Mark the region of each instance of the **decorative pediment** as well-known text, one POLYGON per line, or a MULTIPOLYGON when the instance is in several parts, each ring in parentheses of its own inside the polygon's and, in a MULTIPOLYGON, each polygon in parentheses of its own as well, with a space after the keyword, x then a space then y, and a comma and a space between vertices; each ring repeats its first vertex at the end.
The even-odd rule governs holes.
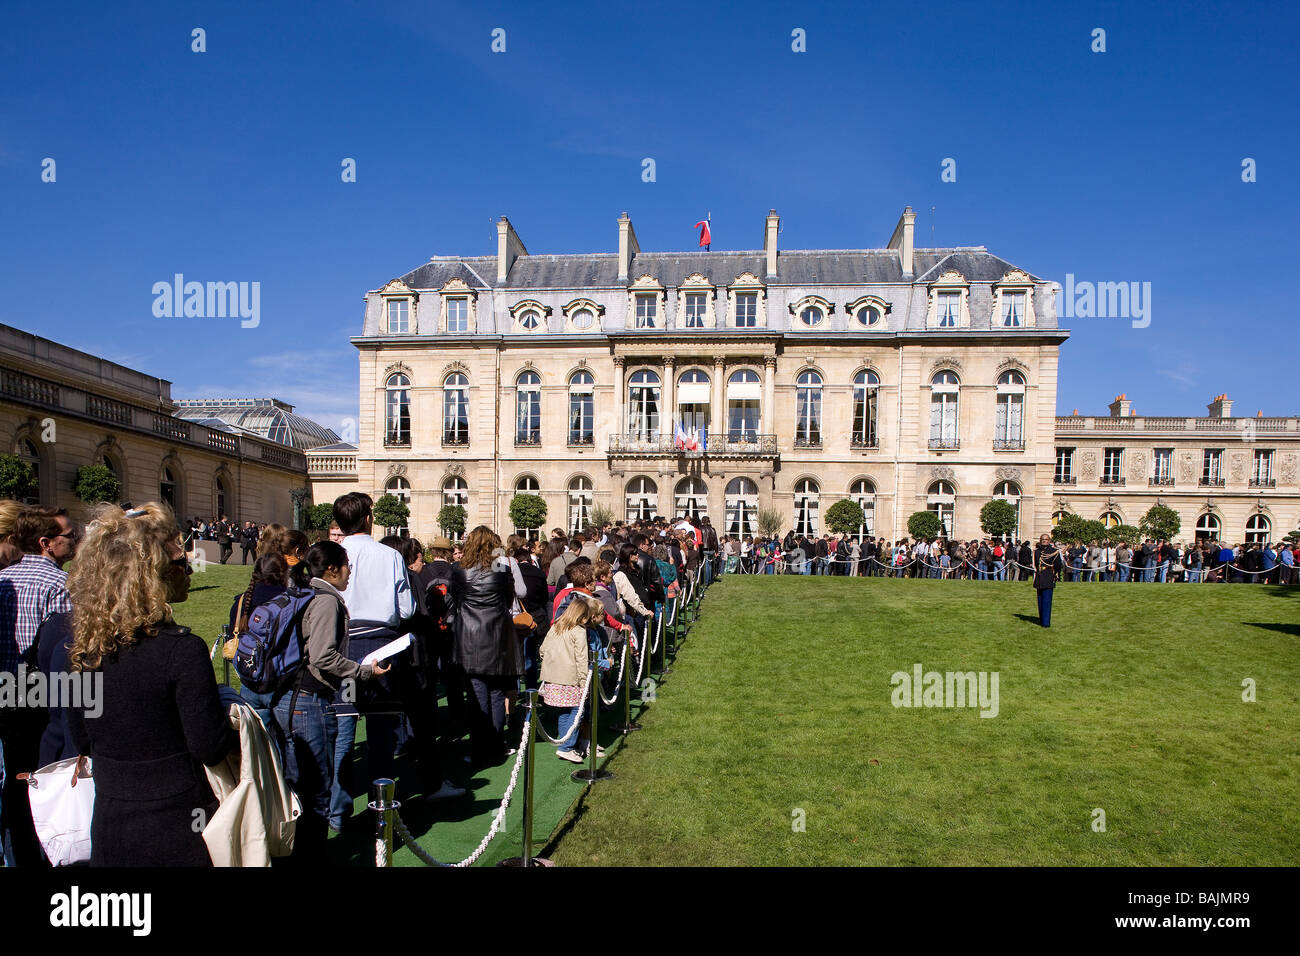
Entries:
POLYGON ((819 308, 822 312, 824 317, 834 313, 834 305, 829 301, 820 295, 807 295, 788 307, 791 315, 799 316, 804 309, 811 307, 819 308))
POLYGON ((952 356, 945 356, 937 359, 933 362, 930 371, 933 373, 946 369, 961 373, 963 370, 962 362, 957 358, 952 356))
POLYGON ((936 280, 931 283, 932 286, 966 286, 969 284, 963 274, 955 270, 944 271, 936 280))
POLYGON ((525 299, 509 307, 509 311, 512 317, 517 320, 522 313, 531 310, 535 311, 544 316, 550 316, 553 310, 550 306, 545 305, 534 299, 525 299))
POLYGON ((632 283, 629 287, 634 290, 652 291, 660 291, 665 287, 655 278, 649 274, 643 274, 632 283))
POLYGON ((587 298, 579 298, 571 301, 562 307, 562 312, 566 317, 570 317, 573 313, 582 309, 587 309, 591 311, 596 315, 600 316, 604 314, 605 310, 603 306, 587 298))
POLYGON ((455 361, 445 365, 440 374, 440 378, 444 380, 450 375, 458 373, 468 375, 470 370, 463 362, 455 361))
POLYGON ((477 292, 470 287, 464 280, 459 277, 453 277, 446 282, 439 290, 440 295, 466 295, 472 298, 476 298, 477 292))
POLYGON ((1017 359, 1010 357, 1006 357, 997 367, 996 372, 999 374, 1005 371, 1013 369, 1026 373, 1029 373, 1029 367, 1023 362, 1017 359))
POLYGON ((711 291, 715 288, 711 281, 701 273, 695 272, 686 277, 680 284, 680 288, 695 291, 711 291))
POLYGON ((737 276, 731 284, 731 288, 761 288, 765 285, 757 276, 750 272, 746 271, 737 276))
POLYGON ((997 285, 1032 285, 1034 282, 1033 278, 1021 270, 1013 268, 1005 273, 1003 277, 998 281, 997 285))
POLYGON ((405 374, 410 380, 413 374, 411 368, 403 362, 397 362, 390 365, 385 369, 383 377, 386 381, 392 374, 399 373, 405 374))
POLYGON ((413 294, 413 290, 408 286, 399 278, 395 278, 387 283, 381 290, 381 294, 388 295, 395 295, 408 296, 413 294))
POLYGON ((844 307, 847 314, 852 315, 862 308, 867 307, 877 310, 882 315, 890 314, 892 305, 876 295, 864 295, 850 302, 846 302, 844 307))
POLYGON ((387 470, 386 481, 396 477, 405 477, 407 473, 407 465, 404 463, 390 463, 387 470))

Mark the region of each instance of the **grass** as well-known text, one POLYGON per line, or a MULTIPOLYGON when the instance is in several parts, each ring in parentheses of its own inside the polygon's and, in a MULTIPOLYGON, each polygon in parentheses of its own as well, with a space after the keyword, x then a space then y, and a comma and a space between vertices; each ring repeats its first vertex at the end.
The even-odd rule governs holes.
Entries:
POLYGON ((618 777, 586 793, 549 853, 561 865, 1294 865, 1300 855, 1300 654, 1300 587, 1083 584, 1057 587, 1052 629, 1037 627, 1033 590, 1025 583, 786 577, 726 578, 708 591, 702 617, 628 746, 608 763, 618 777), (975 709, 894 708, 890 675, 919 663, 927 670, 999 672, 1000 713, 984 720, 975 709), (1243 679, 1255 681, 1257 702, 1243 703, 1243 679), (1105 832, 1092 829, 1096 808, 1105 811, 1105 832), (791 826, 802 810, 805 833, 791 826))

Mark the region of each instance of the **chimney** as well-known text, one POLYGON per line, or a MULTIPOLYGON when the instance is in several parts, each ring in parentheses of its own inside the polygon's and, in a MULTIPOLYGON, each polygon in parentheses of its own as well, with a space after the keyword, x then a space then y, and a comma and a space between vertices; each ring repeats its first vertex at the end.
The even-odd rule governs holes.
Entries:
POLYGON ((1225 393, 1215 397, 1207 406, 1209 417, 1214 418, 1230 418, 1233 403, 1225 393))
POLYGON ((766 256, 766 274, 768 278, 775 278, 777 274, 777 253, 779 225, 779 218, 775 209, 771 209, 766 218, 765 240, 764 245, 766 256))
POLYGON ((625 282, 629 277, 631 258, 640 252, 639 247, 631 221, 625 210, 618 221, 619 229, 619 260, 618 279, 625 282))
POLYGON ((1108 406, 1110 416, 1114 418, 1129 417, 1133 414, 1131 401, 1126 399, 1126 392, 1116 396, 1116 400, 1108 406))
POLYGON ((497 224, 498 238, 497 265, 497 284, 504 284, 513 263, 518 256, 528 254, 520 238, 513 228, 507 217, 502 216, 497 224))
POLYGON ((888 243, 887 248, 898 249, 903 278, 913 278, 914 223, 915 219, 915 214, 909 205, 903 212, 888 243))

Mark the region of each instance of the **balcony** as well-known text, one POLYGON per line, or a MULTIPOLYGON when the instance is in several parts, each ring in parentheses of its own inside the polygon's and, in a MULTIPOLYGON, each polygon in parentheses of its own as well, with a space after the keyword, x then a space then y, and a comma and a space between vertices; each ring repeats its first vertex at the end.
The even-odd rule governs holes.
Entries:
POLYGON ((395 448, 409 448, 411 445, 411 439, 409 434, 388 433, 384 439, 384 446, 395 448))
POLYGON ((447 447, 467 447, 470 443, 468 434, 444 433, 442 440, 442 446, 447 447))
POLYGON ((1023 451, 1025 448, 1025 443, 1023 439, 995 439, 993 443, 993 451, 1023 451))
POLYGON ((541 445, 541 438, 540 433, 533 433, 529 434, 516 434, 514 445, 517 447, 535 447, 541 445))
POLYGON ((1073 486, 1077 485, 1077 477, 1073 475, 1066 476, 1056 475, 1054 478, 1054 484, 1060 486, 1073 486))
POLYGON ((930 438, 928 444, 929 450, 959 450, 961 441, 957 438, 930 438))
POLYGON ((718 456, 763 457, 774 458, 777 454, 777 436, 773 434, 768 435, 748 433, 729 435, 707 435, 706 448, 696 451, 689 451, 679 448, 671 435, 659 435, 648 437, 630 434, 624 435, 610 435, 607 453, 612 456, 629 456, 633 457, 685 455, 695 457, 703 455, 718 456))
POLYGON ((1164 476, 1156 476, 1149 479, 1149 487, 1172 487, 1176 484, 1173 475, 1166 475, 1164 476))
POLYGON ((850 447, 853 449, 875 449, 879 448, 879 443, 878 438, 875 434, 867 435, 860 435, 855 435, 851 438, 850 447))
POLYGON ((1217 478, 1208 478, 1202 477, 1199 482, 1199 487, 1225 487, 1225 479, 1221 477, 1217 478))
POLYGON ((567 443, 569 447, 579 448, 586 447, 594 447, 594 435, 589 433, 587 434, 570 434, 567 443))
POLYGON ((340 453, 307 451, 306 455, 308 475, 312 477, 352 477, 356 475, 357 469, 355 452, 344 452, 340 453))
POLYGON ((823 446, 819 435, 809 435, 807 436, 796 436, 794 440, 794 448, 799 449, 819 449, 823 446))
POLYGON ((1276 480, 1271 478, 1252 478, 1249 482, 1250 488, 1267 488, 1269 489, 1276 488, 1276 480))
POLYGON ((1108 487, 1121 487, 1126 485, 1126 480, 1123 476, 1103 476, 1100 480, 1100 485, 1108 487))

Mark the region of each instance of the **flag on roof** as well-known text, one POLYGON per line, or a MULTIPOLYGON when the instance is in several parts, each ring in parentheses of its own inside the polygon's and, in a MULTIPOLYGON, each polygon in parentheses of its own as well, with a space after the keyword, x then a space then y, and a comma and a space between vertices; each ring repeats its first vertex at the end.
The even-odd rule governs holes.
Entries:
POLYGON ((694 224, 700 231, 699 246, 708 250, 711 243, 711 235, 710 231, 709 220, 707 219, 694 224))

